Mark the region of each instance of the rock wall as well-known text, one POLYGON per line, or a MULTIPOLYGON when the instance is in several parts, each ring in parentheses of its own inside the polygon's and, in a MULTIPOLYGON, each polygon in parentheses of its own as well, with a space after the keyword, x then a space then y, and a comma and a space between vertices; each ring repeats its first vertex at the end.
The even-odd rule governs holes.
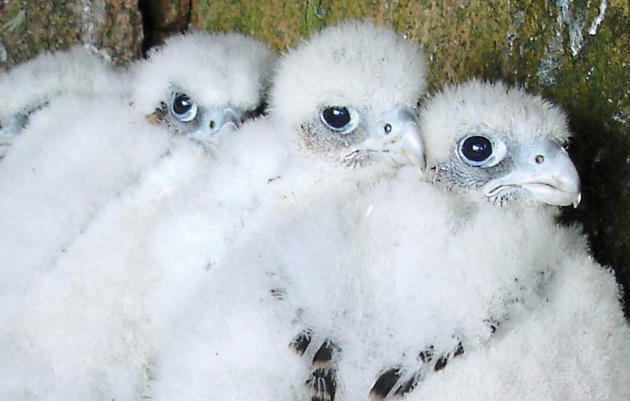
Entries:
POLYGON ((164 38, 172 34, 186 30, 189 24, 192 8, 192 0, 173 0, 169 1, 141 0, 138 3, 144 18, 145 38, 144 48, 149 48, 162 42, 164 38))
POLYGON ((64 49, 72 45, 81 43, 89 45, 111 57, 113 62, 119 64, 128 62, 140 54, 143 37, 142 30, 142 18, 138 10, 137 0, 57 0, 53 1, 35 0, 1 0, 0 5, 0 71, 20 62, 31 58, 45 50, 64 49))

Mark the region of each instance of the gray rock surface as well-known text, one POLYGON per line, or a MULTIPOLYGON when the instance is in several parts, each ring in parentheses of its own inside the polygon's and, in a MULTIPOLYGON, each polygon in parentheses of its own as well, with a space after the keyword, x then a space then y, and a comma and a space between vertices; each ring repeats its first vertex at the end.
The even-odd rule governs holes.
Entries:
POLYGON ((128 62, 140 54, 143 37, 142 30, 142 18, 135 0, 58 0, 54 1, 34 0, 0 0, 0 70, 5 70, 18 63, 29 59, 46 50, 64 49, 76 44, 84 44, 111 57, 112 61, 117 64, 128 62))

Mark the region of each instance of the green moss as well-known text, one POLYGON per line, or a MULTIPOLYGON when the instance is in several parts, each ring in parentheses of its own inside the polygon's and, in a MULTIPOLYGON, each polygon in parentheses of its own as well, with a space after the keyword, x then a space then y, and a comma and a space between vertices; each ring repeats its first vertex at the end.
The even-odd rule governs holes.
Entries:
MULTIPOLYGON (((0 64, 0 70, 29 59, 44 51, 63 49, 85 41, 86 29, 82 14, 82 3, 70 0, 58 0, 50 2, 19 0, 12 0, 0 7, 0 42, 6 50, 8 56, 5 63, 0 64), (24 19, 18 24, 10 23, 20 16, 24 19), (8 26, 12 28, 2 29, 8 26)), ((137 0, 104 0, 104 8, 112 12, 106 13, 105 20, 101 26, 96 27, 92 44, 106 50, 112 57, 115 62, 128 62, 139 54, 142 37, 140 16, 137 11, 137 0)))

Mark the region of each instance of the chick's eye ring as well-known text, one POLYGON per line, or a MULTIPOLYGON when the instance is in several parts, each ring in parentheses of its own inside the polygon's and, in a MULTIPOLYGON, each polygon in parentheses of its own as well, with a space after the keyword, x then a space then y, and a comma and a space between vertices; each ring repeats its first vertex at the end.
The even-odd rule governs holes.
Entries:
POLYGON ((189 98, 189 96, 183 93, 173 93, 171 101, 171 111, 179 120, 183 122, 187 122, 192 121, 196 117, 198 108, 196 103, 189 98))
POLYGON ((506 153, 506 146, 500 141, 496 142, 483 135, 470 135, 461 140, 458 147, 458 153, 461 160, 468 165, 476 167, 490 167, 499 163, 504 157, 506 153))
POLYGON ((355 110, 351 108, 342 106, 330 106, 323 109, 320 114, 320 118, 326 127, 335 132, 344 133, 348 133, 354 130, 358 122, 358 116, 355 110))

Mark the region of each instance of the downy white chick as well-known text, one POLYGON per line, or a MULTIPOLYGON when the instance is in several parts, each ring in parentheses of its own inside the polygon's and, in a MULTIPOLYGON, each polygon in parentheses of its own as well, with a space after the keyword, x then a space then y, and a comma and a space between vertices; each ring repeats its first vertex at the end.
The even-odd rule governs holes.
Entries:
MULTIPOLYGON (((307 210, 325 205, 330 194, 339 191, 350 192, 391 176, 400 165, 411 163, 421 167, 424 163, 423 148, 413 109, 424 88, 424 64, 421 50, 389 29, 368 23, 349 22, 325 29, 286 54, 279 62, 270 99, 270 113, 267 119, 245 126, 233 139, 239 150, 229 151, 223 147, 213 167, 214 178, 224 185, 239 188, 244 185, 222 181, 221 172, 234 180, 247 178, 246 190, 233 191, 235 200, 251 199, 248 212, 232 213, 231 220, 237 219, 239 230, 236 235, 232 229, 221 233, 231 239, 227 251, 214 255, 207 280, 180 308, 181 317, 173 325, 173 332, 164 342, 156 361, 154 383, 150 396, 156 400, 195 399, 301 399, 310 367, 288 349, 288 344, 295 334, 291 315, 276 307, 282 290, 269 284, 275 271, 250 264, 239 265, 241 253, 256 259, 253 250, 234 246, 254 234, 267 243, 266 227, 297 210, 307 210), (271 157, 285 161, 278 168, 270 169, 262 157, 269 150, 259 145, 259 138, 284 143, 287 148, 271 157), (233 169, 216 170, 227 163, 220 157, 231 156, 233 169), (241 165, 247 161, 248 171, 241 165)), ((216 248, 210 235, 205 240, 207 249, 216 248)), ((272 247, 276 249, 286 243, 285 238, 273 238, 279 240, 272 247)), ((210 193, 226 190, 215 185, 210 193)))
POLYGON ((3 157, 18 134, 23 131, 32 115, 38 111, 45 108, 58 97, 71 94, 81 95, 98 94, 103 97, 118 96, 127 88, 126 75, 116 73, 106 60, 82 46, 75 46, 66 51, 50 52, 45 52, 30 60, 16 66, 4 73, 0 74, 0 91, 3 95, 0 99, 0 158, 3 157))
POLYGON ((209 34, 200 32, 168 38, 164 46, 153 49, 145 61, 138 62, 134 68, 133 102, 135 107, 146 115, 150 114, 153 122, 163 122, 173 131, 207 144, 216 144, 220 138, 236 130, 243 121, 262 112, 274 60, 272 51, 265 45, 252 38, 236 33, 219 33, 209 34))
POLYGON ((444 184, 448 187, 461 189, 467 192, 480 192, 494 203, 509 200, 541 202, 553 205, 577 205, 580 201, 579 176, 564 148, 570 135, 563 112, 541 98, 527 93, 523 90, 509 87, 501 83, 489 84, 472 80, 446 89, 427 103, 431 109, 421 112, 422 123, 432 146, 427 151, 427 157, 433 161, 430 167, 433 179, 444 184))
MULTIPOLYGON (((539 302, 519 313, 512 313, 499 327, 488 343, 473 350, 439 374, 425 375, 438 364, 427 364, 413 374, 422 382, 407 399, 474 400, 514 399, 519 400, 598 399, 623 400, 630 392, 630 328, 624 318, 620 303, 619 289, 611 271, 593 262, 579 227, 561 227, 554 225, 552 218, 538 211, 537 216, 509 215, 507 221, 517 227, 494 227, 507 236, 505 240, 489 243, 523 262, 529 260, 531 271, 546 275, 545 284, 539 288, 519 280, 520 291, 538 291, 539 302), (519 241, 513 241, 515 232, 530 232, 519 241)), ((549 104, 520 90, 497 84, 491 85, 473 81, 443 90, 426 104, 421 114, 422 126, 426 131, 428 159, 437 161, 432 165, 436 180, 464 191, 472 184, 486 197, 503 204, 511 214, 515 204, 532 199, 559 205, 580 202, 572 168, 563 152, 552 144, 563 142, 562 133, 567 131, 562 113, 549 104), (453 147, 434 138, 458 138, 457 147, 453 147), (523 145, 514 150, 514 138, 519 138, 523 145), (510 120, 508 130, 501 122, 510 120), (445 157, 449 152, 460 157, 445 157)), ((477 212, 471 222, 483 222, 488 217, 477 212)), ((521 294, 514 305, 524 304, 521 294)))
POLYGON ((630 343, 612 274, 591 261, 584 238, 576 227, 562 228, 555 223, 556 208, 538 206, 536 202, 563 205, 579 202, 579 183, 576 171, 562 147, 569 135, 563 113, 541 99, 502 85, 473 81, 448 89, 432 98, 421 112, 421 126, 426 139, 427 163, 438 186, 415 183, 415 176, 402 175, 364 191, 353 205, 346 197, 331 201, 330 208, 298 214, 282 225, 266 227, 270 241, 252 240, 243 246, 256 256, 256 265, 280 270, 277 287, 287 303, 302 298, 294 306, 295 320, 306 326, 291 345, 313 362, 313 373, 308 382, 316 399, 398 398, 406 395, 415 399, 443 399, 453 382, 436 379, 460 359, 468 361, 466 380, 449 373, 457 388, 451 399, 464 396, 487 366, 472 360, 493 346, 493 338, 518 336, 503 348, 512 355, 494 355, 494 361, 517 360, 518 345, 531 347, 527 331, 535 328, 539 336, 549 329, 562 335, 545 344, 555 343, 559 351, 551 362, 541 346, 535 356, 527 355, 528 366, 536 372, 517 381, 504 362, 501 369, 489 368, 494 376, 477 389, 478 398, 507 394, 516 399, 558 399, 563 393, 577 399, 581 392, 617 400, 628 392, 626 362, 617 355, 629 352, 630 343), (441 383, 417 396, 408 394, 427 381, 441 383), (562 337, 580 327, 582 333, 570 342, 562 337), (570 288, 577 283, 583 289, 572 302, 570 288), (519 383, 520 393, 508 388, 513 382, 519 383), (574 369, 579 366, 583 369, 577 380, 574 369), (578 274, 580 278, 566 279, 569 274, 578 274), (564 322, 544 328, 555 320, 564 322), (584 325, 591 318, 598 324, 584 325), (500 377, 502 370, 512 375, 500 377))
MULTIPOLYGON (((69 96, 60 99, 34 117, 24 136, 0 166, 2 197, 0 216, 3 228, 0 249, 2 264, 2 326, 0 398, 16 400, 43 399, 136 399, 141 391, 147 360, 143 347, 152 341, 133 328, 145 321, 125 318, 125 314, 144 309, 142 284, 151 278, 144 275, 151 262, 136 264, 126 250, 140 248, 151 240, 135 235, 133 222, 154 210, 144 205, 128 215, 116 207, 128 200, 131 192, 155 185, 159 188, 150 195, 160 197, 171 189, 156 181, 162 171, 168 175, 180 168, 176 182, 193 175, 194 168, 205 168, 210 154, 171 134, 171 124, 165 127, 149 124, 145 116, 160 106, 159 99, 169 100, 171 86, 175 85, 203 102, 197 105, 199 119, 212 106, 217 114, 222 104, 226 109, 255 107, 263 100, 263 84, 271 66, 272 54, 266 46, 242 35, 232 34, 194 34, 170 40, 159 55, 169 54, 176 59, 154 56, 136 68, 131 108, 129 97, 109 99, 69 96), (162 77, 154 64, 163 64, 162 77), (183 80, 177 80, 177 73, 184 74, 183 80)), ((222 135, 234 124, 227 121, 216 123, 222 135)), ((179 228, 169 233, 160 231, 157 235, 179 235, 179 228)), ((181 184, 199 184, 194 179, 181 184)))

